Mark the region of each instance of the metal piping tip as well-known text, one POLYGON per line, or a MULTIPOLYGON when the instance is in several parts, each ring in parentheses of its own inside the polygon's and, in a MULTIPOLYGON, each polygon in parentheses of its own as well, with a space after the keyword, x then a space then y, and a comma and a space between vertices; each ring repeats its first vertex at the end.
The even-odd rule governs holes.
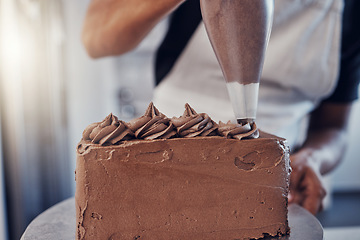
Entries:
POLYGON ((240 119, 237 119, 237 123, 242 124, 240 125, 244 125, 248 123, 251 125, 252 124, 256 121, 255 120, 254 118, 244 118, 240 119))

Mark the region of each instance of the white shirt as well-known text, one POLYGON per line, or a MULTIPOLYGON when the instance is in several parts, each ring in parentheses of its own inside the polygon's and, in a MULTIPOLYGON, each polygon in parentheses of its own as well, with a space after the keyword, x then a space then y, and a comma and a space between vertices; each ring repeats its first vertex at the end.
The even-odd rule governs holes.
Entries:
MULTIPOLYGON (((257 124, 260 129, 277 135, 286 138, 291 148, 295 149, 302 144, 306 136, 309 113, 316 107, 319 102, 333 91, 336 85, 339 65, 341 27, 343 0, 276 0, 273 27, 266 55, 259 92, 259 102, 257 114, 257 124)), ((154 97, 154 103, 158 109, 169 117, 182 115, 186 101, 198 112, 206 112, 215 121, 226 121, 235 119, 222 73, 206 33, 203 23, 201 23, 171 71, 155 90, 154 97)))

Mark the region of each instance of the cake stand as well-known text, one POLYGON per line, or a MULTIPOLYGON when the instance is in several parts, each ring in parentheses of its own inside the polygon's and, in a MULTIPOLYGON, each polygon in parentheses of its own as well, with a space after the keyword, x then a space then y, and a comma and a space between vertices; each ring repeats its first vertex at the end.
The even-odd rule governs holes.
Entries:
MULTIPOLYGON (((75 216, 75 201, 73 197, 50 208, 41 214, 32 221, 27 228, 21 238, 21 240, 75 240, 75 234, 76 223, 75 216)), ((284 240, 323 240, 323 229, 320 223, 313 215, 303 208, 295 204, 289 205, 289 213, 288 217, 291 230, 290 235, 281 237, 269 238, 264 238, 267 240, 273 239, 284 240)))

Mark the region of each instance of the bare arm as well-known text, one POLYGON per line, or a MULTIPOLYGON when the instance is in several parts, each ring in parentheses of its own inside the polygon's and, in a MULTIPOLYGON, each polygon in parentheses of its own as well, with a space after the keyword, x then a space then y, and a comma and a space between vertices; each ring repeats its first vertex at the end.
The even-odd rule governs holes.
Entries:
POLYGON ((290 189, 290 197, 288 201, 298 203, 314 214, 322 209, 322 201, 326 193, 323 187, 322 180, 322 176, 327 173, 332 171, 339 163, 342 159, 343 154, 345 150, 347 141, 347 127, 352 104, 322 103, 312 114, 307 140, 302 148, 291 156, 293 172, 291 176, 290 189))
POLYGON ((87 12, 83 29, 82 39, 89 55, 94 58, 112 55, 118 55, 129 51, 137 46, 150 31, 161 19, 186 0, 92 0, 87 12))
POLYGON ((312 115, 308 139, 303 147, 311 151, 316 152, 322 156, 318 162, 320 173, 323 175, 329 172, 331 172, 342 159, 346 147, 347 139, 347 130, 352 104, 343 104, 325 103, 320 106, 312 115))

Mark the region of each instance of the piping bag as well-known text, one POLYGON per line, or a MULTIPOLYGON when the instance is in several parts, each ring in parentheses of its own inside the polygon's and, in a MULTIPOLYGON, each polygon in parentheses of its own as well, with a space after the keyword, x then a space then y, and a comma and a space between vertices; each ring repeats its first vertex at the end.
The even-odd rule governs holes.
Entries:
POLYGON ((231 102, 238 123, 243 124, 249 123, 251 124, 255 121, 257 108, 259 85, 265 54, 271 31, 274 7, 274 0, 200 0, 202 16, 208 36, 223 73, 231 102))

